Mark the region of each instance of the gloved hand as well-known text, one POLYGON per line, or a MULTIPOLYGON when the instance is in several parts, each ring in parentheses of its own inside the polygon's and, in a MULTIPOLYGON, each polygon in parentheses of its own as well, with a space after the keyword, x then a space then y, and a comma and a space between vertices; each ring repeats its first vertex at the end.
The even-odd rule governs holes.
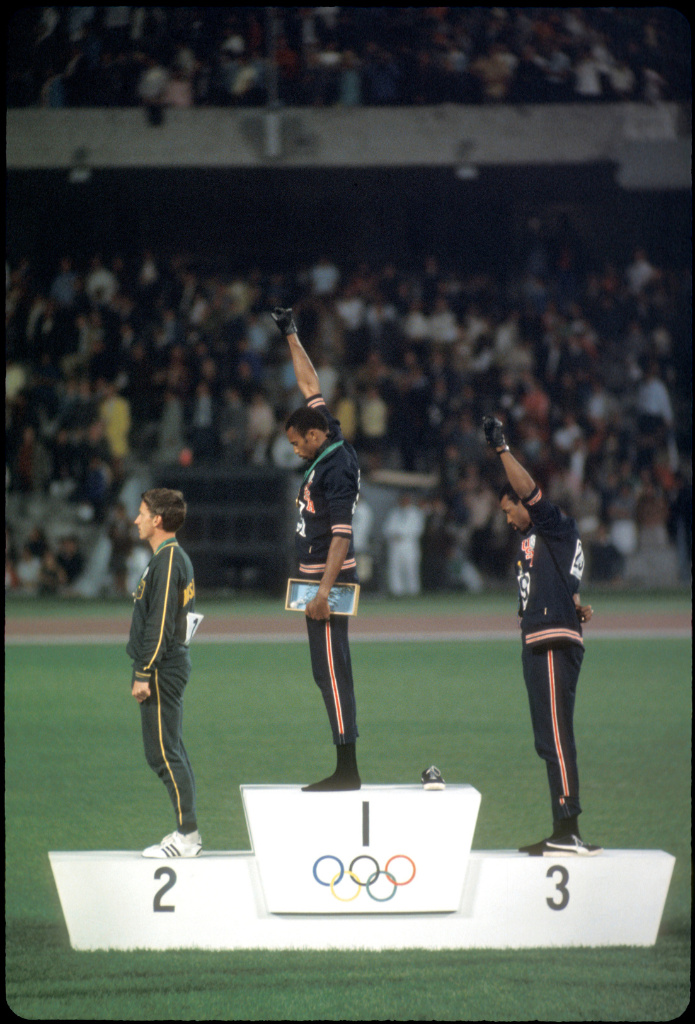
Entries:
POLYGON ((495 450, 500 449, 504 449, 509 450, 503 432, 503 425, 499 420, 491 416, 485 416, 483 419, 483 427, 487 444, 495 450))
POLYGON ((297 328, 293 318, 293 312, 291 308, 285 309, 281 307, 276 307, 270 314, 284 336, 292 334, 297 334, 297 328))

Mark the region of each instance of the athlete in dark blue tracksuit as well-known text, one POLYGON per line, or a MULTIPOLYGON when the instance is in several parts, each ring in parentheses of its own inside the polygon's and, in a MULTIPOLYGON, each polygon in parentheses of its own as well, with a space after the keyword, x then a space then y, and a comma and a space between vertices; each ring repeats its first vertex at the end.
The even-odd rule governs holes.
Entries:
POLYGON ((295 533, 300 577, 319 583, 318 593, 305 609, 313 676, 322 693, 329 719, 337 755, 337 768, 330 777, 303 788, 307 791, 355 790, 361 786, 356 760, 357 729, 354 690, 348 635, 348 617, 330 613, 328 601, 330 589, 335 582, 358 582, 352 532, 352 517, 359 495, 360 473, 356 453, 343 437, 339 422, 331 415, 320 392, 319 380, 311 361, 300 342, 290 309, 276 308, 272 316, 289 343, 297 382, 307 404, 291 414, 286 423, 287 436, 297 455, 306 460, 297 501, 299 516, 295 533))
POLYGON ((501 422, 486 416, 483 422, 487 443, 499 454, 509 482, 501 493, 500 504, 509 522, 522 536, 517 571, 523 649, 522 660, 537 753, 545 760, 552 805, 553 831, 552 837, 519 850, 530 855, 597 854, 601 848, 582 842, 579 836, 578 818, 581 812, 573 722, 576 688, 584 653, 581 624, 591 619, 592 607, 580 605, 578 591, 584 568, 584 555, 576 523, 544 496, 524 467, 514 458, 505 442, 501 422))

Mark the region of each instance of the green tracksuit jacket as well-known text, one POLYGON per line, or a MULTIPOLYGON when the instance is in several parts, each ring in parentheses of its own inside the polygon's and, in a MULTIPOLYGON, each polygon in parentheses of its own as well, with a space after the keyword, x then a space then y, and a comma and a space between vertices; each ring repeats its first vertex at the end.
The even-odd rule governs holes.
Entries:
POLYGON ((140 580, 134 596, 134 605, 129 639, 126 650, 133 663, 133 681, 150 679, 153 669, 162 669, 167 663, 189 659, 188 649, 185 645, 187 613, 195 609, 195 589, 193 569, 190 558, 174 538, 164 541, 154 553, 140 580))

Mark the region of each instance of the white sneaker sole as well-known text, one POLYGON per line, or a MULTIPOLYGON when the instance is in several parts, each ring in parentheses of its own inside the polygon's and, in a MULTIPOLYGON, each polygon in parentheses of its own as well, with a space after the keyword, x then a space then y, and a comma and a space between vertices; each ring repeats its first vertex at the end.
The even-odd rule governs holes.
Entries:
POLYGON ((562 848, 543 850, 542 855, 549 857, 563 857, 567 856, 574 857, 585 857, 596 856, 604 851, 600 848, 592 850, 562 848))
POLYGON ((157 846, 148 848, 142 851, 142 857, 150 859, 192 859, 200 855, 202 849, 200 846, 190 851, 184 851, 171 847, 165 848, 157 846))

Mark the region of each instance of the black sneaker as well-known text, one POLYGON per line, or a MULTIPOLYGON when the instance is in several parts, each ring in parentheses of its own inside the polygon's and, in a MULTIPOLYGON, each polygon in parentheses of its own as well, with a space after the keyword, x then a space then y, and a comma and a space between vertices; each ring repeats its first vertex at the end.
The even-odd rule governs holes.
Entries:
POLYGON ((576 835, 561 837, 551 837, 534 844, 519 848, 518 852, 533 856, 541 856, 556 857, 573 855, 578 856, 593 856, 602 852, 602 847, 585 843, 576 835))
POLYGON ((603 848, 599 846, 588 844, 583 841, 575 834, 558 838, 552 837, 546 840, 543 856, 573 855, 584 856, 593 856, 603 852, 603 848))
POLYGON ((445 787, 445 782, 439 769, 434 766, 432 766, 422 772, 421 779, 424 790, 443 790, 445 787))

